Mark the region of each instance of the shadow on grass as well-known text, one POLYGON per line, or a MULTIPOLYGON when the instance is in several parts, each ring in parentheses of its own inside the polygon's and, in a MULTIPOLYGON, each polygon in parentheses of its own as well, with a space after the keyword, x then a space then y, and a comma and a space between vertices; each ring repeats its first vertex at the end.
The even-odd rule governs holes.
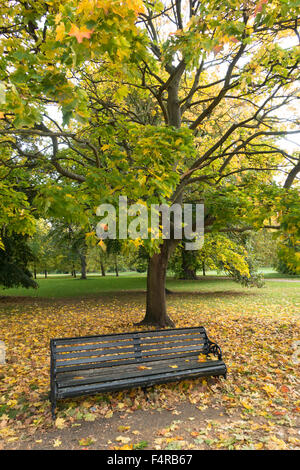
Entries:
MULTIPOLYGON (((91 301, 107 301, 108 303, 113 300, 120 300, 124 301, 126 299, 129 301, 138 300, 145 301, 146 291, 138 290, 132 291, 104 292, 100 294, 87 294, 82 296, 72 297, 49 298, 43 297, 17 296, 0 296, 0 306, 10 305, 33 304, 54 304, 58 305, 69 304, 78 304, 78 302, 91 301)), ((226 290, 196 291, 173 291, 168 289, 166 294, 167 298, 185 298, 190 296, 215 300, 230 297, 243 297, 256 296, 257 292, 245 291, 226 290)))

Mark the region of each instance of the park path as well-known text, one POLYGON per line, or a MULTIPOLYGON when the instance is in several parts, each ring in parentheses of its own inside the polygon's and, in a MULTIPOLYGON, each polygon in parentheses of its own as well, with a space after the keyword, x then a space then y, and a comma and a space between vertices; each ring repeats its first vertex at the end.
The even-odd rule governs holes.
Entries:
POLYGON ((298 279, 294 279, 278 278, 265 278, 265 281, 280 282, 292 282, 292 283, 296 282, 300 282, 300 278, 298 279))

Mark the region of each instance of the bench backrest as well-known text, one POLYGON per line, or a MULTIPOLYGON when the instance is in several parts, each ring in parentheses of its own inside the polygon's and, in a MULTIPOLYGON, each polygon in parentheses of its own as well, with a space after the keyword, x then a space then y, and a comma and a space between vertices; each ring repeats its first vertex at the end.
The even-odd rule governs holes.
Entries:
POLYGON ((143 362, 147 362, 170 358, 180 358, 197 355, 208 352, 208 339, 204 327, 187 328, 147 331, 107 335, 91 336, 76 338, 66 338, 52 339, 50 344, 51 350, 51 366, 53 373, 115 366, 143 362))

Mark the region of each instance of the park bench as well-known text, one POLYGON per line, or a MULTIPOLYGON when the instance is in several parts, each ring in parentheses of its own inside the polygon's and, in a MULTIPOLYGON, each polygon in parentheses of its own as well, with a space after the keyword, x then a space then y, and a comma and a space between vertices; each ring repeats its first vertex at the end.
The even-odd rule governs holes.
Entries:
POLYGON ((145 388, 158 384, 205 376, 226 376, 226 367, 223 361, 220 347, 215 343, 209 340, 204 327, 188 327, 188 328, 156 330, 104 335, 68 338, 51 339, 50 343, 51 361, 50 382, 51 388, 50 393, 52 417, 55 418, 56 401, 63 398, 107 392, 139 387, 145 388), (215 355, 217 359, 207 358, 209 354, 215 355))

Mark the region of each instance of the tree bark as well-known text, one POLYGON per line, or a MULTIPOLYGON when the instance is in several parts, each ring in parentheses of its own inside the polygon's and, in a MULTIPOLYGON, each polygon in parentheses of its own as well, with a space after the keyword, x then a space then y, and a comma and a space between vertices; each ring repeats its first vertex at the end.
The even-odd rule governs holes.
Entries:
POLYGON ((197 275, 195 269, 191 266, 190 257, 190 252, 188 255, 187 253, 184 248, 183 250, 182 248, 182 275, 180 278, 184 280, 197 280, 197 275))
POLYGON ((86 258, 85 254, 80 253, 81 269, 81 279, 87 279, 86 270, 86 258))
POLYGON ((197 276, 195 270, 187 267, 183 267, 183 273, 180 279, 185 280, 197 280, 197 276))
POLYGON ((117 259, 117 255, 116 254, 114 258, 115 264, 115 272, 117 277, 119 276, 118 265, 117 259))
POLYGON ((106 275, 105 271, 105 267, 103 261, 100 251, 99 252, 99 259, 100 263, 101 275, 104 277, 106 275))
POLYGON ((104 265, 101 259, 100 261, 101 275, 104 277, 106 275, 104 265))
POLYGON ((152 256, 149 261, 147 275, 147 290, 146 311, 146 315, 140 324, 148 324, 163 327, 170 326, 175 328, 175 324, 167 314, 166 303, 166 288, 165 290, 166 275, 169 257, 175 246, 174 242, 179 242, 172 240, 165 240, 161 248, 161 252, 152 256))
POLYGON ((76 278, 76 273, 75 264, 74 263, 72 264, 71 275, 72 277, 76 278))

